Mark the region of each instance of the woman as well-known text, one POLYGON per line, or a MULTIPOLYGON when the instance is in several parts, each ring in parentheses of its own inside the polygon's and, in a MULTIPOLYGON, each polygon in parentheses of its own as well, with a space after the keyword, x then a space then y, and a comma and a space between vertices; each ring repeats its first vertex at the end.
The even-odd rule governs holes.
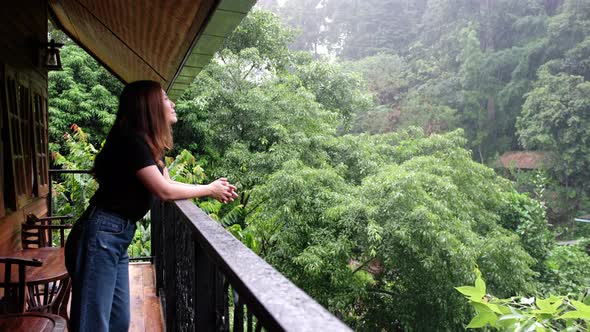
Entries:
POLYGON ((127 249, 134 235, 136 222, 147 213, 156 197, 162 200, 173 200, 208 196, 225 203, 237 197, 236 188, 223 177, 207 185, 188 185, 171 180, 162 160, 165 151, 172 148, 172 136, 171 127, 177 120, 173 102, 167 98, 159 83, 151 81, 137 81, 126 86, 120 96, 118 113, 103 148, 95 159, 94 173, 100 186, 90 201, 90 205, 75 225, 67 240, 65 251, 67 269, 72 279, 72 297, 70 321, 72 331, 128 331, 130 320, 130 303, 127 249))

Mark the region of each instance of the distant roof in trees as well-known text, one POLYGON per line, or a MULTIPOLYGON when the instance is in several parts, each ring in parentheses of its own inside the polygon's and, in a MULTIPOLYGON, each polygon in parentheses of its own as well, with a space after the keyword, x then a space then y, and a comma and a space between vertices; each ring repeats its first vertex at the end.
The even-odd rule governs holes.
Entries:
POLYGON ((498 158, 498 163, 500 167, 506 168, 529 169, 529 170, 536 169, 541 167, 545 167, 547 168, 551 166, 551 158, 549 153, 544 151, 508 151, 498 158))
POLYGON ((121 80, 125 83, 143 79, 150 79, 160 82, 171 98, 175 99, 179 97, 222 44, 225 37, 231 33, 257 0, 160 0, 138 1, 103 0, 99 1, 81 0, 49 0, 50 18, 58 27, 121 80))

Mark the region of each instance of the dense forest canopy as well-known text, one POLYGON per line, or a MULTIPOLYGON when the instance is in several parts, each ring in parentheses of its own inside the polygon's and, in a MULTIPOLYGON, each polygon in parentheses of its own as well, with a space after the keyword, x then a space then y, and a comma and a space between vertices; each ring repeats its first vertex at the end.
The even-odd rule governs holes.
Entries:
POLYGON ((526 150, 541 151, 553 156, 550 170, 553 190, 569 197, 569 203, 560 198, 553 202, 550 218, 559 222, 571 220, 578 209, 588 211, 588 141, 590 113, 586 91, 589 77, 590 37, 590 2, 583 0, 491 0, 469 1, 431 0, 357 1, 316 0, 284 1, 260 0, 257 6, 274 11, 289 25, 301 32, 290 48, 309 51, 318 57, 329 56, 352 71, 362 73, 376 99, 376 106, 366 112, 357 112, 351 127, 353 132, 381 133, 418 125, 428 132, 446 132, 460 127, 464 130, 475 159, 492 166, 500 155, 508 151, 526 150))
MULTIPOLYGON (((239 201, 224 206, 207 200, 198 204, 252 249, 356 330, 461 330, 469 323, 475 312, 455 287, 475 283, 474 266, 479 267, 489 293, 500 297, 566 295, 581 296, 590 283, 590 258, 580 246, 556 247, 556 241, 575 214, 590 212, 589 152, 590 116, 590 1, 572 0, 414 0, 297 0, 281 1, 259 0, 258 9, 250 13, 177 102, 178 123, 174 126, 175 146, 170 174, 176 178, 195 182, 225 176, 239 185, 239 201), (527 172, 494 170, 495 161, 503 152, 528 149, 552 156, 551 166, 527 172)), ((85 53, 61 35, 66 44, 63 51, 64 72, 50 72, 50 133, 57 165, 87 168, 110 126, 122 85, 85 53), (75 134, 62 136, 74 122, 75 134)), ((549 322, 554 329, 565 326, 563 321, 549 322)), ((585 235, 569 231, 570 238, 585 235)))

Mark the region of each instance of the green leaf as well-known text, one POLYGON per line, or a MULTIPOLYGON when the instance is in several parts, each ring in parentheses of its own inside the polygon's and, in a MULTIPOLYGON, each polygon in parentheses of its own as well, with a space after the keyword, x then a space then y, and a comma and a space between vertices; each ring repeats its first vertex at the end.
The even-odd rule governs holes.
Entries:
POLYGON ((497 316, 493 313, 489 312, 481 312, 476 316, 474 317, 466 328, 481 328, 489 324, 493 326, 497 320, 497 316))
POLYGON ((570 301, 578 311, 586 312, 590 313, 590 305, 587 305, 580 301, 572 300, 570 301))
POLYGON ((476 301, 472 301, 471 303, 473 306, 479 313, 484 312, 493 312, 498 314, 502 314, 501 310, 499 309, 497 305, 489 303, 478 302, 476 301))
POLYGON ((558 317, 560 319, 581 319, 590 320, 590 312, 580 311, 570 311, 558 317))
POLYGON ((459 287, 455 287, 455 289, 461 293, 466 296, 472 301, 478 302, 482 302, 482 300, 485 295, 485 291, 482 291, 482 290, 472 286, 463 286, 459 287))
POLYGON ((543 299, 537 298, 536 304, 537 306, 540 310, 535 310, 536 313, 548 314, 552 315, 556 313, 563 302, 563 300, 555 298, 545 299, 543 299))
POLYGON ((475 284, 475 288, 482 292, 485 296, 486 290, 486 285, 483 279, 479 276, 476 279, 475 284))

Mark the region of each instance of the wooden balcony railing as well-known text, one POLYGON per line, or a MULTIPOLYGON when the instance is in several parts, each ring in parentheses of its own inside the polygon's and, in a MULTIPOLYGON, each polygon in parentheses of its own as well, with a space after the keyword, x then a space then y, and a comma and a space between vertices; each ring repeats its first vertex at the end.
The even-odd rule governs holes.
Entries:
POLYGON ((351 331, 344 324, 235 238, 220 225, 188 200, 173 202, 157 202, 152 209, 152 253, 155 257, 156 271, 156 286, 162 303, 167 331, 259 331, 263 329, 269 331, 351 331))

